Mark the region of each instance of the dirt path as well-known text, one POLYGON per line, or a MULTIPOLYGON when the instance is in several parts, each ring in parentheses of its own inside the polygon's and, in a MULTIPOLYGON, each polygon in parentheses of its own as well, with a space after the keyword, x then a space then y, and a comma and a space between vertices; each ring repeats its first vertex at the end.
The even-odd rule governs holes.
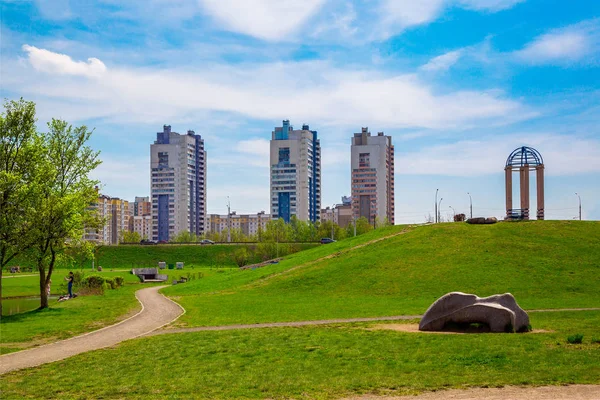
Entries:
MULTIPOLYGON (((227 330, 250 329, 268 328, 277 327, 297 327, 317 325, 323 325, 344 323, 367 322, 388 321, 407 320, 420 319, 423 315, 403 315, 401 316, 387 316, 381 317, 359 318, 338 319, 318 320, 305 321, 285 322, 250 324, 243 324, 216 326, 195 327, 187 328, 167 328, 150 332, 146 336, 152 336, 165 334, 206 331, 220 331, 227 330)), ((571 311, 600 311, 600 308, 570 308, 567 309, 525 310, 528 312, 548 312, 571 311)), ((408 331, 414 331, 414 329, 408 331)))
POLYGON ((368 395, 348 398, 345 400, 453 400, 495 400, 518 399, 545 400, 600 400, 600 385, 569 385, 567 386, 553 386, 531 387, 508 386, 500 388, 482 388, 442 390, 434 392, 429 392, 415 396, 376 396, 368 395))
POLYGON ((136 296, 142 305, 142 310, 132 317, 118 323, 89 333, 65 340, 31 349, 0 356, 0 375, 19 369, 32 367, 60 360, 85 352, 111 346, 123 341, 144 335, 177 319, 184 311, 182 307, 160 294, 158 290, 166 286, 155 286, 136 291, 136 296))

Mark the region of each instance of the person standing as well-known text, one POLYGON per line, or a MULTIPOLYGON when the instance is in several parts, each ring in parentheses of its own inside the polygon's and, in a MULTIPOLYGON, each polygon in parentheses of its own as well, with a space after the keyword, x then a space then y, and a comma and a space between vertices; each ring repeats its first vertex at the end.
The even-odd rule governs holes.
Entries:
POLYGON ((71 271, 67 277, 64 279, 68 281, 68 290, 69 298, 71 298, 73 297, 72 288, 74 279, 74 275, 72 271, 71 271))

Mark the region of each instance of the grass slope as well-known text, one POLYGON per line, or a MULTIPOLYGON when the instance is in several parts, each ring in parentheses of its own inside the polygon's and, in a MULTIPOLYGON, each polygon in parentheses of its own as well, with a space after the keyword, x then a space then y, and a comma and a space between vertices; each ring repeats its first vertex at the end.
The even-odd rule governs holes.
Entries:
POLYGON ((493 225, 444 224, 415 227, 405 233, 352 251, 356 244, 401 231, 404 227, 394 227, 292 255, 280 264, 251 271, 234 271, 184 285, 164 289, 164 293, 175 298, 187 311, 179 323, 193 326, 393 315, 423 313, 432 302, 447 292, 456 291, 470 292, 481 296, 512 292, 521 306, 527 309, 542 308, 600 307, 600 224, 596 222, 562 221, 538 221, 523 223, 501 223, 493 225), (329 253, 332 257, 320 260, 329 253))
MULTIPOLYGON (((256 245, 252 244, 244 245, 136 245, 102 246, 97 249, 96 256, 96 264, 106 268, 156 267, 159 260, 174 264, 182 260, 187 266, 201 267, 237 267, 234 258, 234 253, 241 248, 247 249, 251 254, 250 263, 256 263, 262 261, 254 252, 256 245)), ((284 255, 303 250, 313 248, 320 245, 313 243, 304 243, 300 244, 279 244, 280 254, 284 255)), ((31 262, 17 257, 11 265, 32 266, 31 262)), ((91 268, 91 261, 87 261, 83 268, 91 268)), ((68 268, 60 265, 56 267, 68 268)))
POLYGON ((368 330, 369 324, 340 325, 297 328, 282 328, 221 332, 202 332, 160 336, 128 341, 113 348, 82 354, 66 360, 27 370, 14 372, 2 377, 2 399, 48 398, 75 399, 101 398, 106 399, 149 399, 316 398, 326 399, 365 394, 397 395, 459 387, 521 385, 597 384, 600 380, 600 366, 597 362, 600 345, 591 341, 600 323, 600 312, 559 313, 532 313, 532 324, 553 332, 524 334, 491 334, 443 335, 399 332, 386 330, 368 330), (577 332, 584 335, 583 344, 567 345, 566 336, 577 332))

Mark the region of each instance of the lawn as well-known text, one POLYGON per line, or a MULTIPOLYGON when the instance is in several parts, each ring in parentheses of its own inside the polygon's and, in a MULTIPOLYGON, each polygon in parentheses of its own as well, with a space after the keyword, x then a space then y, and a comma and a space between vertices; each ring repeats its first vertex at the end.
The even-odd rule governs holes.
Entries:
POLYGON ((174 334, 132 340, 113 348, 83 354, 66 360, 2 376, 2 399, 40 398, 82 399, 93 398, 123 398, 134 399, 157 398, 182 399, 196 398, 217 399, 244 398, 336 398, 369 393, 394 395, 411 394, 423 391, 477 386, 587 384, 600 382, 600 343, 592 343, 592 337, 599 334, 600 312, 584 312, 532 313, 531 319, 534 329, 546 329, 546 333, 443 335, 399 332, 388 330, 367 330, 373 324, 357 324, 294 328, 283 328, 174 334), (584 335, 583 344, 567 345, 566 337, 576 332, 584 335))
POLYGON ((483 296, 511 292, 522 307, 528 309, 549 308, 600 307, 600 222, 541 221, 524 223, 501 223, 493 225, 444 224, 414 227, 403 234, 352 251, 353 245, 405 229, 397 227, 291 255, 280 264, 249 271, 234 271, 184 285, 166 288, 162 292, 175 298, 187 311, 177 323, 197 326, 320 319, 422 314, 433 301, 449 291, 461 291, 483 296), (334 254, 331 258, 318 260, 327 254, 334 254))

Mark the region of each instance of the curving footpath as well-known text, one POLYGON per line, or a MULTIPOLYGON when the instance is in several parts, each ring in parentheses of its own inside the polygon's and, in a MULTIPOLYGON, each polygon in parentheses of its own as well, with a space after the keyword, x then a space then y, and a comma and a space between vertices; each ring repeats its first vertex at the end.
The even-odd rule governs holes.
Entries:
POLYGON ((172 322, 184 313, 183 307, 157 292, 162 286, 141 289, 134 294, 142 306, 142 310, 132 317, 113 325, 82 335, 54 343, 22 351, 0 356, 0 375, 19 369, 33 367, 43 364, 58 361, 85 352, 112 346, 126 340, 131 339, 147 334, 172 322))

